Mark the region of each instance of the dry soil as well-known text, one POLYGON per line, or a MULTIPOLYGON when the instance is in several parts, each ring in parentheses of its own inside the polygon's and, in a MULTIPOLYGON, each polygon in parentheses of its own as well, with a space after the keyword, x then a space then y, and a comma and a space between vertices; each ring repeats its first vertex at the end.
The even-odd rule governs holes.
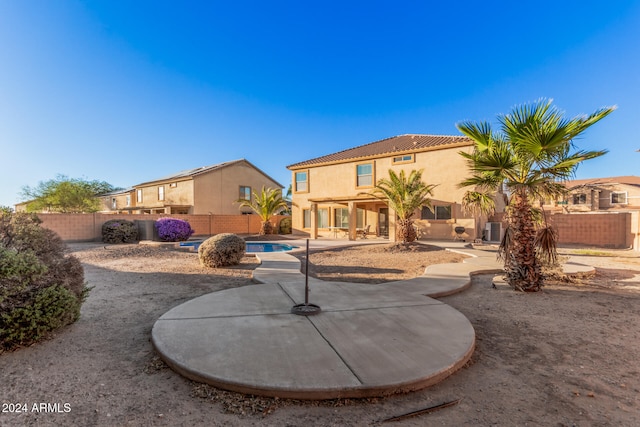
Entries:
MULTIPOLYGON (((26 348, 0 354, 0 425, 131 426, 356 426, 381 425, 388 418, 448 402, 458 402, 436 412, 410 417, 391 425, 416 426, 432 425, 571 426, 640 426, 640 260, 636 254, 623 253, 613 257, 581 256, 582 261, 598 266, 595 277, 576 282, 562 282, 546 286, 542 292, 529 294, 491 287, 491 276, 475 276, 470 290, 441 299, 466 315, 474 326, 478 345, 470 363, 443 382, 418 392, 380 399, 303 402, 255 397, 226 392, 189 381, 167 368, 157 357, 150 342, 151 327, 161 314, 189 299, 214 291, 240 286, 261 286, 250 281, 256 258, 247 257, 240 266, 230 269, 209 269, 200 267, 195 254, 137 245, 106 246, 95 244, 75 244, 70 248, 85 266, 85 278, 93 288, 83 307, 81 319, 45 341, 26 348)), ((382 250, 384 255, 371 264, 372 253, 345 249, 340 253, 311 255, 320 267, 322 257, 332 260, 334 275, 376 279, 382 273, 406 274, 406 267, 422 263, 406 258, 417 254, 430 264, 429 257, 438 257, 438 262, 446 261, 443 251, 407 253, 382 250)))

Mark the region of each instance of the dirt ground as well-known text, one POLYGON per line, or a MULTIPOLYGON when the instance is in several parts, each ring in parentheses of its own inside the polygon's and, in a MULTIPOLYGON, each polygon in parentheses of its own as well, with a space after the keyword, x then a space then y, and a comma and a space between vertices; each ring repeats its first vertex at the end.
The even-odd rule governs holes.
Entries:
MULTIPOLYGON (((447 402, 460 401, 439 411, 408 418, 388 425, 417 426, 431 425, 572 426, 640 426, 640 257, 626 252, 613 257, 581 256, 577 258, 598 268, 595 277, 578 282, 549 285, 536 295, 491 288, 491 276, 475 276, 470 290, 441 299, 468 316, 477 334, 476 350, 469 364, 439 384, 417 392, 380 399, 303 402, 245 396, 194 383, 169 370, 156 356, 150 342, 150 331, 156 319, 171 308, 200 295, 236 286, 260 286, 249 279, 257 261, 248 256, 238 268, 213 270, 199 267, 196 254, 135 245, 107 246, 96 244, 74 244, 71 248, 84 264, 86 279, 93 288, 82 309, 81 319, 46 341, 16 351, 0 354, 0 425, 124 426, 355 426, 386 425, 385 419, 447 402)), ((351 250, 330 258, 348 264, 356 274, 375 276, 381 268, 400 271, 416 262, 407 262, 407 253, 386 252, 373 266, 366 264, 373 255, 351 250)), ((439 251, 426 251, 421 256, 445 256, 439 251)), ((346 277, 348 266, 333 269, 346 277)))

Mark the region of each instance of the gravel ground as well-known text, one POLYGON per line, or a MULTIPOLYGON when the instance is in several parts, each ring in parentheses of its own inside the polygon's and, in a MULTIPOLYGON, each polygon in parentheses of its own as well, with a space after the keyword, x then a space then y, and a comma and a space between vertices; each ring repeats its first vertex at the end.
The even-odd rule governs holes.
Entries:
MULTIPOLYGON (((73 244, 71 249, 84 265, 86 279, 93 288, 83 308, 80 320, 43 342, 0 355, 1 426, 130 426, 360 426, 379 425, 385 419, 447 402, 458 402, 433 413, 410 417, 394 425, 413 426, 436 425, 450 426, 473 425, 640 426, 640 259, 637 255, 608 257, 580 256, 581 260, 599 267, 596 276, 581 281, 556 283, 535 294, 524 294, 505 289, 491 289, 491 276, 476 276, 468 291, 441 299, 467 316, 477 332, 476 350, 469 364, 446 380, 422 391, 380 399, 303 402, 255 397, 222 391, 187 380, 166 367, 155 354, 150 342, 151 327, 160 315, 187 300, 214 291, 241 286, 261 286, 250 279, 257 262, 254 257, 246 257, 238 268, 208 269, 199 266, 196 254, 139 245, 106 246, 95 244, 73 244)), ((351 263, 354 272, 377 281, 381 272, 403 274, 407 265, 423 270, 421 262, 407 261, 409 254, 387 251, 371 266, 372 253, 361 250, 345 256, 345 250, 321 257, 351 263)), ((422 257, 441 256, 440 251, 426 251, 422 257)), ((345 277, 348 266, 335 267, 345 277)))

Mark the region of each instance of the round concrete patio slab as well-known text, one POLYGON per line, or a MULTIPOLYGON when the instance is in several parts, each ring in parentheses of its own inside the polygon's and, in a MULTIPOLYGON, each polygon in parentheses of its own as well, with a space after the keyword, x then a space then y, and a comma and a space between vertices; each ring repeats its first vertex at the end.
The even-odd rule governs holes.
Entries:
POLYGON ((245 393, 301 399, 321 399, 380 396, 419 389, 438 382, 462 366, 470 357, 474 348, 474 330, 466 318, 451 307, 432 299, 399 292, 386 292, 380 287, 374 292, 368 285, 326 283, 322 291, 324 299, 332 297, 337 303, 324 305, 321 314, 308 317, 290 314, 291 307, 300 301, 279 284, 262 284, 217 292, 186 302, 163 315, 154 325, 152 336, 156 349, 171 367, 186 377, 222 388, 245 393), (345 298, 340 289, 345 286, 359 288, 364 295, 359 299, 355 288, 345 298), (382 298, 376 303, 376 293, 382 298))
POLYGON ((259 254, 261 264, 253 276, 260 284, 212 293, 189 301, 167 312, 155 323, 152 333, 153 344, 165 362, 186 377, 222 388, 252 394, 301 399, 322 399, 381 396, 416 390, 437 383, 464 365, 474 352, 475 334, 469 321, 458 311, 426 295, 444 295, 465 289, 469 282, 469 269, 457 263, 449 269, 439 266, 431 275, 428 268, 423 276, 409 281, 375 285, 320 281, 310 278, 311 302, 321 306, 323 312, 308 317, 291 314, 293 305, 304 303, 304 280, 298 259, 283 253, 259 254))

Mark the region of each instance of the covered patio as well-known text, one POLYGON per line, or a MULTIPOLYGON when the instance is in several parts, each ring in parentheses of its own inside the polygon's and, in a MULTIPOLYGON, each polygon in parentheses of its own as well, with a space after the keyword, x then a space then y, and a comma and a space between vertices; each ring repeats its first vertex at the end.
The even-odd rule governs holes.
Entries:
POLYGON ((395 241, 395 211, 382 201, 370 195, 364 194, 356 196, 351 196, 309 199, 310 206, 309 210, 310 238, 317 239, 319 235, 319 212, 324 211, 322 215, 326 215, 327 227, 322 227, 329 230, 332 237, 336 238, 342 234, 350 240, 356 240, 359 236, 364 237, 372 235, 387 238, 391 241, 395 241))

